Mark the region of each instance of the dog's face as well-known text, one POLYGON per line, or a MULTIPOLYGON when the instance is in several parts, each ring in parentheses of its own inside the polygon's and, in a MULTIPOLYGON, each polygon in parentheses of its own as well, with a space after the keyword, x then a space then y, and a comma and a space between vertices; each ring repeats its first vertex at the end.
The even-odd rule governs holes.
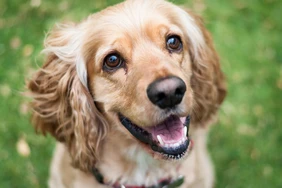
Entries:
POLYGON ((190 115, 194 124, 206 122, 214 114, 225 95, 224 79, 219 67, 218 58, 215 52, 209 35, 197 17, 172 4, 161 0, 147 1, 129 0, 93 15, 78 25, 65 28, 60 28, 50 36, 45 50, 49 56, 44 68, 52 71, 39 72, 35 80, 29 84, 29 88, 38 95, 47 97, 47 93, 54 93, 59 96, 48 103, 44 100, 34 102, 34 109, 44 115, 34 114, 34 118, 37 123, 37 128, 51 132, 58 139, 66 141, 70 149, 78 159, 85 167, 94 161, 87 156, 97 152, 92 145, 96 146, 99 141, 108 142, 104 139, 109 134, 117 131, 128 139, 133 139, 133 143, 140 144, 150 153, 164 159, 179 159, 185 156, 191 145, 188 135, 190 115), (54 108, 64 108, 55 115, 43 108, 44 105, 54 108), (53 83, 46 84, 45 80, 59 83, 57 87, 53 83), (49 114, 49 118, 45 113, 49 114))
MULTIPOLYGON (((192 110, 193 100, 193 91, 191 87, 192 63, 189 51, 191 47, 189 43, 188 32, 184 29, 186 23, 178 23, 176 19, 182 19, 177 16, 179 8, 167 3, 162 2, 162 7, 158 7, 159 3, 143 2, 129 2, 132 7, 132 12, 127 12, 125 5, 128 4, 123 4, 118 7, 108 9, 101 13, 90 18, 86 43, 82 48, 85 53, 84 57, 89 57, 86 62, 87 64, 88 86, 100 111, 107 117, 110 124, 117 127, 110 129, 121 131, 128 135, 132 135, 150 150, 163 154, 164 158, 177 159, 182 158, 185 154, 189 146, 189 142, 187 130, 189 125, 188 119, 192 110), (145 6, 141 9, 138 9, 139 6, 145 6)), ((181 16, 186 16, 184 10, 181 16)))

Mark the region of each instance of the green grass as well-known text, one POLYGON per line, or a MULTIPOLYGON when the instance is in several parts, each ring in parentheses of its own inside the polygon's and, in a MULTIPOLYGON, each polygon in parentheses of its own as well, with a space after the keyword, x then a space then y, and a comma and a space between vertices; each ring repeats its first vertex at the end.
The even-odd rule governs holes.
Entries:
MULTIPOLYGON (((282 107, 282 45, 281 41, 282 25, 281 19, 282 15, 282 0, 230 0, 226 1, 214 0, 191 1, 187 3, 175 0, 178 5, 183 3, 195 8, 205 18, 207 26, 214 37, 216 47, 221 57, 222 66, 228 81, 228 96, 221 109, 218 124, 212 127, 208 143, 217 173, 217 187, 235 188, 282 187, 282 149, 280 145, 282 141, 282 107)), ((23 0, 0 0, 0 7, 0 158, 0 187, 6 188, 45 187, 48 175, 48 170, 54 144, 54 140, 50 137, 44 137, 40 135, 36 135, 29 121, 29 114, 26 109, 28 101, 20 95, 24 89, 25 79, 30 76, 34 69, 42 64, 42 58, 39 54, 42 49, 42 42, 46 33, 56 22, 64 20, 74 20, 78 21, 88 15, 116 2, 107 0, 85 1, 57 1, 53 0, 45 1, 33 0, 29 1, 23 0), (17 143, 21 140, 25 140, 30 149, 30 155, 24 156, 17 148, 17 143), (31 2, 41 2, 39 7, 31 6, 31 2)))

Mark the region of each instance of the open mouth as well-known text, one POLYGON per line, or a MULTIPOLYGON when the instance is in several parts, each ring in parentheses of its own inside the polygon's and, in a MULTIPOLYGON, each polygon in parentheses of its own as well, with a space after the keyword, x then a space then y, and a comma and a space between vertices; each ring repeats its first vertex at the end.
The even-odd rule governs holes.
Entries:
POLYGON ((122 115, 119 115, 119 120, 130 133, 136 138, 143 143, 149 146, 154 151, 160 153, 164 157, 168 159, 180 159, 184 157, 187 152, 190 142, 188 135, 190 120, 190 116, 184 117, 180 117, 173 115, 164 120, 163 122, 151 127, 147 128, 141 128, 122 115))

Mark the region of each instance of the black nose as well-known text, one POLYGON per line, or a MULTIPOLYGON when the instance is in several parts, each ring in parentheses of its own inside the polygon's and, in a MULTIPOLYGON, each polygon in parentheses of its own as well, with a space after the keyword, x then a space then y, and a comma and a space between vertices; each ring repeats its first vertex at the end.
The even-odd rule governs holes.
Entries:
POLYGON ((150 84, 147 89, 147 93, 148 97, 153 104, 163 109, 169 108, 173 108, 181 102, 184 95, 186 91, 186 86, 183 80, 179 78, 174 76, 169 76, 171 77, 167 77, 159 79, 150 84))

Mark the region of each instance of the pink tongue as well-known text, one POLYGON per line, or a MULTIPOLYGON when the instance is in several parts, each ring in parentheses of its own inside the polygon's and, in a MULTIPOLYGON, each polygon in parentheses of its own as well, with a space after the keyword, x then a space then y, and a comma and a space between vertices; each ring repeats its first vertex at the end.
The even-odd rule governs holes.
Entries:
MULTIPOLYGON (((183 130, 184 126, 183 123, 185 123, 181 121, 179 117, 172 116, 170 117, 162 123, 152 128, 152 130, 150 131, 155 141, 156 140, 157 142, 157 135, 159 135, 162 139, 165 144, 170 144, 179 142, 183 137, 183 130)), ((185 122, 185 119, 184 120, 185 122)))

